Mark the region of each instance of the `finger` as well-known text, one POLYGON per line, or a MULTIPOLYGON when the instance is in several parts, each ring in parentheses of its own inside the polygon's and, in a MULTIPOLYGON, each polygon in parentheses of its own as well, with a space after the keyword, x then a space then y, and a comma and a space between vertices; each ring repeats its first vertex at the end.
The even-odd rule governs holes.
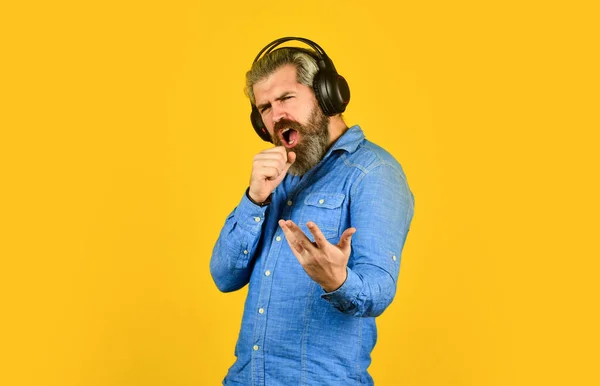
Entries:
POLYGON ((287 159, 287 153, 284 147, 280 146, 275 148, 264 150, 259 153, 255 155, 255 158, 263 159, 264 158, 271 158, 280 160, 284 163, 287 159))
POLYGON ((280 145, 281 146, 274 146, 270 148, 263 150, 263 152, 279 152, 283 154, 286 152, 286 148, 284 146, 280 145))
POLYGON ((285 237, 292 251, 299 261, 302 263, 305 261, 304 256, 302 255, 305 250, 301 244, 297 242, 297 238, 282 218, 278 223, 282 229, 285 237))
POLYGON ((296 157, 296 155, 294 152, 290 152, 289 154, 288 152, 288 160, 284 166, 283 171, 284 173, 288 173, 287 172, 291 166, 295 161, 296 157))
POLYGON ((322 249, 326 247, 331 244, 326 240, 326 239, 323 234, 315 223, 311 221, 310 221, 306 223, 306 224, 310 232, 311 232, 318 247, 322 249))
POLYGON ((285 224, 295 239, 295 242, 299 244, 306 250, 312 253, 315 251, 316 247, 306 235, 301 228, 296 225, 292 220, 286 220, 285 224))
POLYGON ((287 173, 292 164, 288 163, 284 166, 283 172, 282 170, 283 173, 287 173))
POLYGON ((311 255, 315 255, 318 249, 317 245, 311 241, 301 228, 297 225, 291 220, 287 220, 286 223, 287 226, 295 237, 297 243, 298 243, 311 255))
POLYGON ((272 148, 264 150, 260 153, 259 154, 271 155, 276 154, 281 156, 285 159, 287 159, 287 155, 286 154, 287 152, 284 146, 277 146, 272 148))
POLYGON ((351 240, 353 235, 356 231, 356 228, 352 227, 345 230, 340 238, 340 242, 336 245, 345 253, 349 253, 351 248, 351 240))
POLYGON ((288 167, 286 169, 294 163, 296 159, 296 153, 292 152, 286 153, 284 150, 283 153, 278 151, 276 152, 270 151, 272 152, 264 152, 257 154, 254 158, 254 162, 262 162, 268 160, 272 161, 276 161, 288 167))
POLYGON ((271 162, 276 162, 282 165, 283 166, 286 162, 287 158, 277 153, 272 153, 268 154, 256 154, 253 160, 254 163, 271 162))
POLYGON ((282 170, 284 170, 284 164, 279 160, 269 159, 265 159, 267 160, 255 160, 253 166, 255 169, 259 169, 263 167, 271 167, 276 168, 281 171, 282 170))
POLYGON ((264 166, 266 167, 261 167, 258 171, 257 175, 259 176, 259 179, 263 179, 260 177, 264 177, 270 180, 272 179, 276 179, 281 173, 279 169, 275 167, 274 167, 264 166))
POLYGON ((255 155, 255 157, 262 158, 268 158, 287 159, 287 156, 284 151, 283 153, 280 151, 274 151, 270 150, 272 151, 264 151, 259 153, 255 155))
POLYGON ((292 151, 287 154, 287 161, 290 165, 294 163, 296 159, 296 153, 292 151))

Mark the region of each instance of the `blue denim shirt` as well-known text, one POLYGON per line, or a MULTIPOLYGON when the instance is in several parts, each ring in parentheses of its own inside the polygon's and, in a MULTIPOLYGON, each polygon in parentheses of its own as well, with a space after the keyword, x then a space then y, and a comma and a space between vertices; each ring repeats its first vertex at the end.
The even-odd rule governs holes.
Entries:
POLYGON ((352 126, 334 143, 320 163, 302 177, 287 175, 273 193, 272 203, 264 208, 254 204, 245 196, 227 219, 214 248, 210 264, 212 276, 218 288, 225 292, 237 290, 249 283, 240 333, 235 349, 236 360, 223 381, 223 385, 373 385, 373 380, 367 371, 377 336, 375 317, 381 314, 391 302, 395 293, 403 247, 413 215, 414 201, 401 166, 387 151, 366 140, 360 126, 352 126), (280 219, 291 219, 313 240, 306 226, 307 221, 315 221, 329 242, 337 244, 343 231, 352 226, 358 230, 353 235, 346 282, 336 291, 327 293, 308 276, 290 249, 282 230, 276 222, 280 219))

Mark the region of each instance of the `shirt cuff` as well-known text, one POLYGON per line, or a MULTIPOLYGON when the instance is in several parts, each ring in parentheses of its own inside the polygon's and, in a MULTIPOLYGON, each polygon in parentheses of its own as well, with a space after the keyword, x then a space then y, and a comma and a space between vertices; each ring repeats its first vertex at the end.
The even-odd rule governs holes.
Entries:
POLYGON ((356 307, 356 300, 360 293, 362 286, 362 279, 348 267, 347 269, 347 276, 346 280, 341 287, 334 291, 323 294, 320 296, 329 302, 333 306, 341 311, 346 312, 351 310, 356 307))
POLYGON ((240 202, 236 208, 234 214, 237 224, 244 229, 254 234, 256 234, 260 232, 263 223, 265 219, 265 213, 268 207, 267 205, 262 207, 255 204, 244 194, 240 202))
POLYGON ((270 194, 264 202, 260 203, 257 202, 252 199, 249 194, 249 187, 248 187, 245 194, 248 199, 253 203, 261 207, 265 206, 270 204, 272 199, 273 193, 270 194))

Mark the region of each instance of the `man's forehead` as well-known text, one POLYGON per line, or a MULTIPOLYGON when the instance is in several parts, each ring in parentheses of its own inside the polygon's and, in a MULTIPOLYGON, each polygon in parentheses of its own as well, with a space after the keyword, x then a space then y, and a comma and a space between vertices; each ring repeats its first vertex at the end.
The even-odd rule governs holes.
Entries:
POLYGON ((259 95, 266 94, 271 92, 280 93, 283 91, 294 91, 299 84, 297 80, 296 69, 294 65, 287 65, 281 67, 271 74, 264 78, 256 82, 253 86, 253 90, 258 103, 259 95))

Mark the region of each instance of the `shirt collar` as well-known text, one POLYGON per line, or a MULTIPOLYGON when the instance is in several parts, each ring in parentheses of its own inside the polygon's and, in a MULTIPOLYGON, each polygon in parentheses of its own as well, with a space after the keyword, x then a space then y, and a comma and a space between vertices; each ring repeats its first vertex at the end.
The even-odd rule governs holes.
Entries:
POLYGON ((338 139, 334 144, 330 150, 330 152, 340 150, 344 150, 350 153, 354 152, 365 138, 365 136, 362 130, 359 125, 354 125, 344 132, 338 139))

